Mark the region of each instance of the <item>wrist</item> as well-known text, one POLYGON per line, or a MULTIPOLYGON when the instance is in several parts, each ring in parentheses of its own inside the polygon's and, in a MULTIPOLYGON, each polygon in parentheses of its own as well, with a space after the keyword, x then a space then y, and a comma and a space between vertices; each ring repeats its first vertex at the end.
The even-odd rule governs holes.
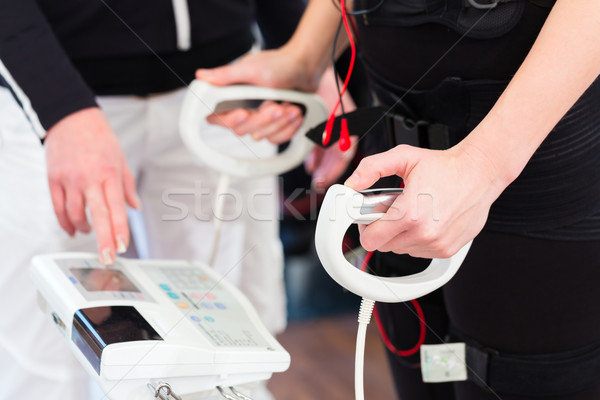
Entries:
POLYGON ((299 89, 314 91, 318 88, 321 78, 327 66, 327 63, 322 61, 311 47, 307 45, 300 40, 292 40, 279 49, 284 53, 286 58, 291 59, 294 66, 298 72, 297 76, 299 77, 299 89))
POLYGON ((490 184, 501 192, 518 177, 537 147, 534 143, 530 143, 520 132, 519 128, 515 128, 512 124, 508 124, 500 118, 495 118, 489 113, 485 120, 470 133, 459 145, 465 153, 475 161, 474 166, 482 171, 490 184))
POLYGON ((90 132, 96 135, 104 134, 111 131, 110 127, 102 111, 99 107, 90 107, 78 110, 62 118, 48 129, 44 142, 47 143, 49 137, 69 135, 80 135, 86 132, 90 132))
MULTIPOLYGON (((334 4, 327 0, 316 0, 309 2, 301 20, 291 39, 282 48, 294 57, 295 61, 299 63, 306 78, 314 88, 316 88, 321 76, 326 68, 331 64, 331 56, 333 43, 337 30, 340 14, 334 4)), ((338 45, 343 45, 342 41, 338 41, 338 45)))

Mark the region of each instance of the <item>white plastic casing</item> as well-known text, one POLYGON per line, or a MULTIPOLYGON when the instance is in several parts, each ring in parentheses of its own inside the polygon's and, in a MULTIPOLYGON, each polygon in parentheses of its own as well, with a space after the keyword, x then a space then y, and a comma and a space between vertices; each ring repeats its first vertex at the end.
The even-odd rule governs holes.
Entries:
POLYGON ((281 174, 299 165, 315 144, 305 137, 305 133, 311 128, 323 122, 328 117, 326 108, 320 97, 315 94, 247 85, 236 85, 217 87, 200 80, 195 80, 190 85, 183 104, 180 119, 180 132, 185 145, 206 164, 216 170, 232 176, 243 177, 253 177, 272 176, 281 174), (213 113, 219 104, 226 101, 236 101, 238 100, 271 100, 302 104, 306 108, 303 121, 286 149, 273 157, 261 159, 257 158, 244 158, 236 157, 214 149, 202 138, 201 127, 207 124, 206 117, 213 113))
POLYGON ((153 398, 147 386, 149 382, 168 382, 175 392, 187 400, 207 398, 210 393, 216 394, 215 386, 237 386, 267 379, 275 372, 285 371, 290 365, 290 356, 268 331, 247 299, 240 291, 205 265, 186 261, 118 259, 119 268, 141 288, 140 299, 133 298, 136 293, 112 293, 113 298, 89 299, 99 292, 86 292, 74 282, 75 278, 66 274, 64 265, 72 260, 99 265, 97 255, 86 253, 60 253, 34 257, 31 270, 32 279, 39 292, 40 306, 52 318, 75 355, 89 374, 94 377, 110 400, 147 400, 153 398), (98 373, 72 339, 74 314, 81 309, 105 306, 132 306, 163 339, 122 342, 106 345, 101 354, 100 374, 98 373), (165 270, 181 268, 192 268, 205 276, 208 282, 213 282, 211 292, 222 299, 227 308, 207 310, 192 307, 188 310, 178 308, 177 304, 147 271, 155 271, 159 268, 165 270), (195 322, 210 315, 227 322, 220 325, 221 332, 228 327, 234 327, 237 338, 250 331, 257 345, 219 345, 203 332, 204 321, 195 322), (198 315, 190 318, 190 311, 198 315))
POLYGON ((391 303, 408 301, 426 295, 447 283, 457 271, 469 250, 471 242, 467 244, 452 257, 447 259, 433 259, 428 267, 420 273, 401 277, 378 277, 362 271, 347 261, 343 254, 342 243, 345 234, 352 223, 368 224, 375 221, 383 216, 384 212, 377 212, 362 214, 361 210, 373 208, 368 197, 348 187, 341 185, 333 185, 328 190, 323 201, 317 221, 315 239, 316 249, 319 258, 324 268, 331 277, 343 287, 360 296, 372 300, 391 303))

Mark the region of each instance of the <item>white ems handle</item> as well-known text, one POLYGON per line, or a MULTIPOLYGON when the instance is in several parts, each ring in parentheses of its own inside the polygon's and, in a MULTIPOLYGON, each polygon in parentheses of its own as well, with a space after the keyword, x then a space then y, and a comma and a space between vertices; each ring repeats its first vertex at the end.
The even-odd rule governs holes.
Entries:
MULTIPOLYGON (((385 191, 390 189, 383 189, 384 195, 374 196, 367 196, 340 184, 331 186, 325 195, 317 221, 315 238, 316 250, 320 260, 327 273, 343 287, 358 295, 375 301, 392 303, 408 301, 425 295, 444 285, 454 276, 464 259, 470 247, 471 241, 452 257, 447 259, 433 259, 428 267, 420 273, 402 277, 378 277, 362 271, 347 261, 342 252, 342 241, 347 230, 352 223, 368 224, 377 220, 385 214, 377 206, 383 201, 387 201, 388 205, 384 209, 389 208, 390 196, 385 196, 385 191)), ((399 189, 391 189, 397 193, 399 189)))
POLYGON ((196 80, 190 84, 183 104, 180 119, 180 131, 184 142, 189 149, 211 168, 233 176, 244 177, 256 177, 281 174, 299 165, 310 151, 314 145, 305 135, 308 130, 327 119, 328 115, 326 108, 321 98, 314 94, 290 90, 277 89, 247 85, 236 85, 216 87, 204 81, 196 80), (211 147, 202 137, 200 128, 203 124, 207 124, 206 117, 215 112, 217 105, 225 101, 235 101, 237 100, 274 100, 300 104, 304 105, 306 109, 303 121, 289 145, 284 151, 270 158, 264 159, 241 158, 226 154, 211 147))

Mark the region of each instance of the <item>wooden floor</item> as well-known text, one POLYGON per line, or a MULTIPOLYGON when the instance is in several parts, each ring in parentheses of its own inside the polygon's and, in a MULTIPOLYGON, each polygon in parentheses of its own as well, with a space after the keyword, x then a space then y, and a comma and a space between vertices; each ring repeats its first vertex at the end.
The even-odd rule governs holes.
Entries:
MULTIPOLYGON (((268 387, 277 400, 317 400, 328 399, 333 400, 354 399, 354 357, 357 327, 356 314, 318 319, 304 322, 291 322, 288 328, 278 339, 291 355, 291 365, 289 370, 283 373, 274 374, 269 383, 268 387)), ((365 352, 365 399, 391 400, 395 399, 395 393, 387 366, 384 351, 375 324, 369 324, 365 352)))

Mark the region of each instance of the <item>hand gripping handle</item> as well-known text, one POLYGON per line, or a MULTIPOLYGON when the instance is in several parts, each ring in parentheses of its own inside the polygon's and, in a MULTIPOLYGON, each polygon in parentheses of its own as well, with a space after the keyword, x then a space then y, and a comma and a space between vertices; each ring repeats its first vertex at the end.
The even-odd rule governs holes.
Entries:
POLYGON ((314 145, 305 135, 309 129, 327 119, 327 110, 322 100, 317 95, 303 92, 245 85, 236 85, 217 87, 200 80, 195 80, 190 85, 183 104, 180 119, 180 131, 183 140, 187 147, 206 164, 214 169, 232 176, 245 177, 257 177, 281 174, 299 165, 314 145), (287 148, 282 152, 270 158, 239 158, 214 149, 202 137, 200 128, 203 124, 207 124, 206 117, 214 112, 218 104, 225 101, 246 100, 258 100, 272 100, 303 104, 306 109, 302 124, 298 129, 287 148))
MULTIPOLYGON (((362 297, 381 302, 395 303, 407 301, 421 297, 444 285, 454 276, 464 259, 472 242, 468 243, 452 257, 447 259, 433 259, 428 267, 420 273, 402 277, 378 277, 362 271, 347 261, 342 252, 342 241, 347 230, 352 223, 359 223, 368 224, 382 217, 385 212, 376 212, 378 199, 368 197, 343 185, 334 185, 326 192, 317 221, 315 238, 316 250, 322 265, 330 276, 342 286, 352 292, 362 297)), ((388 201, 390 196, 379 196, 388 201)))

